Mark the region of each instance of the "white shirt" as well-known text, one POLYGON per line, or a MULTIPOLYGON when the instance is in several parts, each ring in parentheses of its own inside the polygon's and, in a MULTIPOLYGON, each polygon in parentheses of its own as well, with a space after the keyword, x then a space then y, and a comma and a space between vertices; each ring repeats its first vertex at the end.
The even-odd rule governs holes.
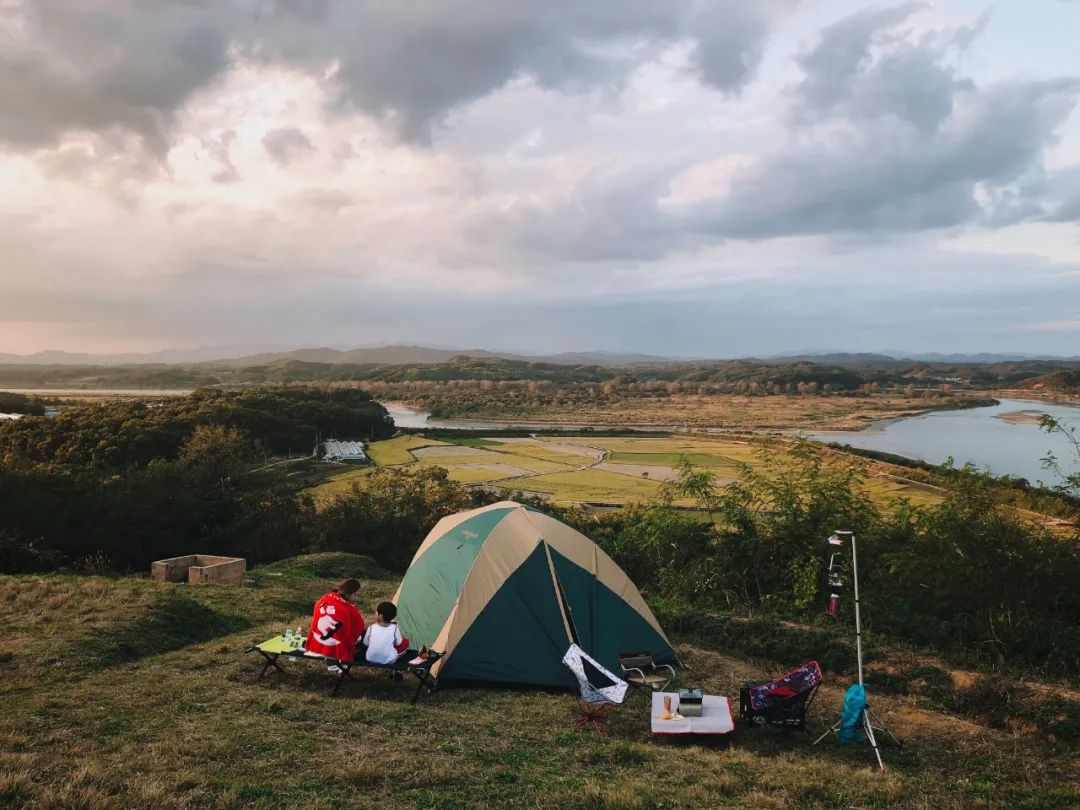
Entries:
POLYGON ((384 625, 373 623, 367 627, 363 636, 363 643, 367 646, 366 659, 369 663, 380 664, 389 664, 395 662, 399 655, 396 648, 403 640, 397 624, 384 625))

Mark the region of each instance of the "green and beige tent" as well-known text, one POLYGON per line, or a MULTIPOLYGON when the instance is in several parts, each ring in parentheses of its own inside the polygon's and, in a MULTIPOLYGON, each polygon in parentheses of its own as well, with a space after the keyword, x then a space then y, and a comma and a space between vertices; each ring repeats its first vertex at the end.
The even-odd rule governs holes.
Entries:
POLYGON ((433 669, 438 678, 547 686, 574 685, 574 679, 560 661, 573 641, 608 669, 617 672, 619 653, 649 651, 658 662, 674 662, 677 658, 656 619, 627 575, 589 538, 543 512, 508 501, 442 518, 419 547, 396 595, 399 625, 415 646, 425 644, 446 654, 433 669))

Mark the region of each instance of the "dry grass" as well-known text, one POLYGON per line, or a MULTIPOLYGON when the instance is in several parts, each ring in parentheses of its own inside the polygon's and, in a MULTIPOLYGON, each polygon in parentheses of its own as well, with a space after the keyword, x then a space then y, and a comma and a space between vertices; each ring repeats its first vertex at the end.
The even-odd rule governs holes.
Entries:
POLYGON ((942 404, 943 400, 905 397, 891 394, 818 396, 773 395, 762 396, 678 394, 662 398, 640 398, 572 404, 561 406, 548 403, 531 410, 520 410, 520 402, 514 402, 511 410, 501 411, 497 400, 471 411, 469 417, 480 421, 501 420, 511 423, 572 424, 712 427, 751 430, 762 429, 857 430, 871 421, 924 412, 942 404))
MULTIPOLYGON (((875 697, 875 708, 910 745, 887 754, 892 770, 878 775, 862 747, 808 746, 803 737, 742 729, 726 745, 689 744, 651 739, 638 697, 613 715, 607 736, 572 731, 574 704, 568 695, 526 690, 442 689, 417 707, 408 705, 409 686, 366 674, 331 699, 327 674, 314 664, 286 664, 286 674, 254 685, 257 661, 243 646, 303 620, 313 600, 341 575, 364 576, 363 606, 391 596, 397 582, 360 558, 320 554, 253 570, 247 587, 169 585, 142 579, 110 579, 64 576, 0 577, 0 620, 21 633, 0 673, 8 693, 0 717, 0 806, 39 808, 80 807, 238 808, 243 807, 477 808, 843 807, 957 808, 1071 806, 1077 797, 1073 763, 1041 735, 998 732, 923 708, 914 698, 875 697)), ((801 662, 749 663, 724 654, 709 642, 678 643, 694 682, 713 692, 735 696, 740 682, 801 662)), ((843 681, 830 677, 811 714, 815 729, 830 722, 839 706, 843 681)))

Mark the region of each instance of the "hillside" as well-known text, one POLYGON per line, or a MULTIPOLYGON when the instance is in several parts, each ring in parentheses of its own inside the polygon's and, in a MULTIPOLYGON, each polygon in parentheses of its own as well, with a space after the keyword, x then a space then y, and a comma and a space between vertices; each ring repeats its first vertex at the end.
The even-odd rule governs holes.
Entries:
POLYGON ((1049 393, 1056 394, 1080 394, 1080 370, 1064 370, 1042 375, 1022 382, 1021 387, 1028 390, 1045 394, 1049 393))
MULTIPOLYGON (((341 576, 360 573, 364 608, 392 594, 397 581, 362 557, 326 554, 286 560, 253 570, 246 587, 164 585, 146 579, 61 575, 0 577, 0 619, 9 630, 0 645, 0 805, 34 807, 500 807, 635 808, 732 806, 755 807, 1067 807, 1079 800, 1076 764, 1065 740, 1077 738, 1075 694, 1068 690, 946 672, 937 661, 882 648, 872 650, 875 709, 906 743, 905 749, 885 751, 891 770, 879 775, 860 746, 843 748, 830 741, 812 749, 803 736, 740 728, 729 745, 687 745, 651 739, 638 697, 614 713, 607 736, 573 731, 574 703, 568 694, 446 687, 412 708, 407 685, 364 674, 335 698, 327 696, 328 676, 314 665, 287 665, 287 674, 256 685, 257 662, 243 647, 304 621, 312 601, 341 576), (1040 695, 1052 695, 1059 703, 1027 703, 1040 695)), ((814 628, 686 616, 663 618, 697 685, 734 697, 742 680, 779 672, 816 654, 832 670, 850 667, 850 641, 814 628)), ((823 729, 835 716, 847 678, 832 671, 811 712, 811 729, 823 729)))

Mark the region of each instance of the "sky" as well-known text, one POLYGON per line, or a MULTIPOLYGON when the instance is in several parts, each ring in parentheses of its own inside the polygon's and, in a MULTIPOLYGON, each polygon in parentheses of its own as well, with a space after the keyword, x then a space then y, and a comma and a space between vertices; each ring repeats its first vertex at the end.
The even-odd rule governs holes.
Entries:
POLYGON ((503 0, 150 2, 89 0, 77 3, 0 1, 0 352, 124 352, 207 346, 283 348, 404 343, 539 353, 596 349, 680 356, 724 357, 806 350, 1080 353, 1080 0, 959 0, 873 4, 832 0, 503 0))

